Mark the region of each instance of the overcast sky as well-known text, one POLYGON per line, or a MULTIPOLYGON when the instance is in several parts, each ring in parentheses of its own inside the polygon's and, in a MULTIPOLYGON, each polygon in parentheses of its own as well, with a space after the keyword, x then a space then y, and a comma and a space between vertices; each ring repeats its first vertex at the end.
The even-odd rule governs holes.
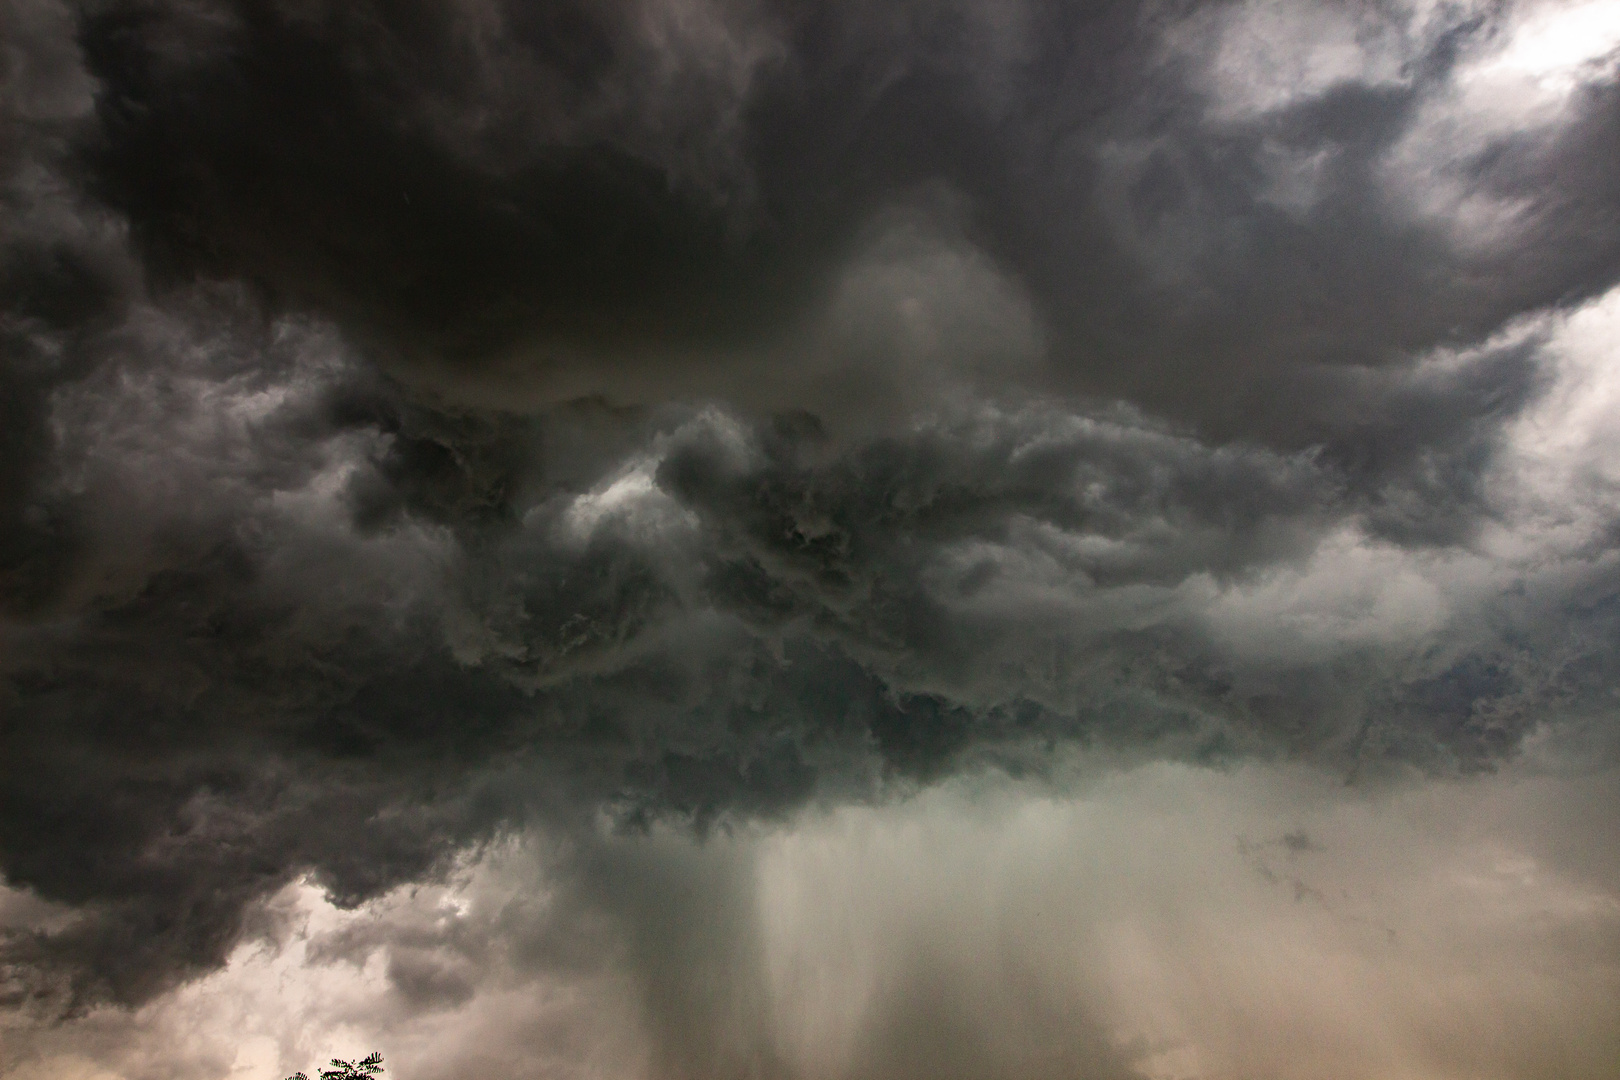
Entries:
POLYGON ((1620 5, 1610 0, 821 0, 0 0, 0 1080, 264 1080, 379 1049, 398 1080, 1613 1080, 1620 1057, 1620 5))

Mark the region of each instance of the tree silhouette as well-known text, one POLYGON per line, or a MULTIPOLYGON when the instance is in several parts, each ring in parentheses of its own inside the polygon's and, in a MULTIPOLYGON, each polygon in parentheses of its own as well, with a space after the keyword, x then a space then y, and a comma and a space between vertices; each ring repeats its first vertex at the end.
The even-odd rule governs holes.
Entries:
MULTIPOLYGON (((331 1059, 331 1067, 319 1070, 319 1080, 369 1080, 384 1072, 382 1065, 382 1055, 378 1052, 374 1052, 365 1058, 357 1061, 347 1061, 340 1059, 331 1059)), ((309 1080, 308 1075, 301 1071, 285 1080, 309 1080)))

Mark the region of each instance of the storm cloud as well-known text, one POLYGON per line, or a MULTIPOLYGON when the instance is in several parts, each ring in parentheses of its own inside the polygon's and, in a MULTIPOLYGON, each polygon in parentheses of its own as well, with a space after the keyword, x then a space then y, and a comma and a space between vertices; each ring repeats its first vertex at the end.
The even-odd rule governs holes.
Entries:
MULTIPOLYGON (((683 1076, 1284 1075, 1263 1053, 1192 1060, 1128 1041, 1097 989, 1004 972, 993 1008, 967 988, 980 947, 939 951, 928 934, 976 932, 930 907, 915 948, 863 945, 887 969, 861 1023, 807 1006, 798 1036, 762 1003, 799 1001, 772 973, 808 941, 877 931, 822 926, 813 897, 792 934, 771 921, 819 830, 855 820, 873 836, 997 783, 1062 819, 1074 792, 1118 791, 1127 815, 1164 776, 1249 829, 1262 811, 1224 777, 1309 777, 1375 801, 1522 774, 1591 804, 1582 835, 1613 831, 1604 772, 1620 765, 1613 696, 1620 669, 1620 377, 1620 24, 1607 4, 938 3, 98 1, 9 0, 0 20, 0 991, 12 1026, 47 1045, 49 1023, 98 1024, 109 1048, 209 980, 237 977, 246 948, 359 971, 385 952, 389 1017, 469 1009, 505 1033, 512 1076, 586 1038, 606 1056, 576 1074, 683 1076), (574 977, 610 1020, 562 1020, 527 1051, 491 1003, 540 974, 574 977), (480 898, 531 871, 552 898, 488 909, 480 898), (410 890, 471 896, 451 938, 410 890), (296 931, 296 906, 345 930, 296 931)), ((1274 867, 1316 850, 1286 823, 1240 856, 1338 912, 1342 901, 1274 867)), ((1210 1002, 1187 999, 1183 1037, 1211 1045, 1210 1002)), ((1548 1076, 1544 1062, 1491 1053, 1505 1076, 1548 1076)), ((1612 906, 1613 875, 1565 892, 1612 906)), ((1358 860, 1429 897, 1416 871, 1358 860)), ((411 1076, 467 1061, 444 1049, 411 1076)))

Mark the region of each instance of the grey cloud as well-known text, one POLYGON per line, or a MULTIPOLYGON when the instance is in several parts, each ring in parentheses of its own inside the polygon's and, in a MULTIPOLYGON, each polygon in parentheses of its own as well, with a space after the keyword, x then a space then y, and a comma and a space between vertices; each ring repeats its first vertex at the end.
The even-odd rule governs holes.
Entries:
MULTIPOLYGON (((10 5, 28 63, 6 69, 18 145, 6 152, 0 515, 0 873, 82 913, 71 926, 9 938, 5 960, 70 1006, 143 1001, 221 963, 263 898, 307 871, 345 905, 445 872, 455 854, 531 817, 581 835, 603 810, 633 833, 673 820, 709 832, 821 800, 872 800, 973 767, 1049 776, 1060 744, 1126 759, 1304 755, 1357 777, 1415 765, 1439 774, 1495 768, 1550 719, 1604 731, 1616 585, 1596 545, 1527 567, 1486 553, 1474 578, 1444 562, 1475 557, 1490 527, 1520 524, 1492 486, 1520 420, 1560 377, 1551 338, 1569 309, 1613 283, 1612 85, 1582 89, 1555 130, 1493 141, 1457 171, 1490 196, 1532 201, 1514 249, 1470 248, 1392 211, 1378 174, 1487 24, 1463 21, 1418 49, 1404 82, 1344 80, 1257 115, 1216 116, 1194 60, 1164 58, 1180 8, 944 5, 697 6, 688 22, 655 5, 186 5, 10 5), (1519 316, 1543 330, 1492 338, 1519 316)), ((400 946, 391 978, 408 999, 450 1009, 466 990, 466 971, 400 946)), ((967 1006, 901 990, 873 1046, 894 1047, 967 1006)), ((655 889, 608 867, 592 884, 598 912, 655 889)), ((662 913, 626 914, 630 948, 656 949, 662 913)), ((648 955, 649 979, 697 960, 648 955)))
MULTIPOLYGON (((623 82, 636 69, 727 72, 733 60, 697 65, 684 38, 663 41, 672 58, 642 63, 628 27, 652 19, 638 8, 559 9, 532 35, 515 11, 375 16, 273 9, 207 18, 138 5, 97 12, 83 24, 89 66, 100 78, 101 139, 90 148, 90 181, 133 217, 145 251, 171 274, 240 273, 282 300, 328 312, 421 377, 466 393, 501 372, 532 393, 712 394, 782 406, 805 387, 783 370, 764 388, 738 348, 763 355, 814 308, 870 217, 932 184, 956 191, 966 207, 964 235, 1029 294, 1037 322, 1049 329, 1050 370, 1033 383, 1133 399, 1223 432, 1311 442, 1333 418, 1317 395, 1294 383, 1299 362, 1384 364, 1432 345, 1481 335, 1517 311, 1591 292, 1607 283, 1605 228, 1583 230, 1583 245, 1534 243, 1542 258, 1533 275, 1492 255, 1455 251, 1440 235, 1392 216, 1371 172, 1428 99, 1443 92, 1456 41, 1489 33, 1476 18, 1439 37, 1401 86, 1344 81, 1278 112, 1213 124, 1187 66, 1157 60, 1164 22, 1121 4, 1084 15, 1021 5, 995 21, 974 7, 905 7, 886 20, 835 4, 811 13, 701 9, 717 27, 702 46, 756 58, 743 75, 669 98, 702 120, 690 130, 623 82), (462 153, 412 121, 428 97, 476 99, 498 130, 506 111, 562 102, 583 119, 525 128, 522 160, 497 167, 462 153), (1263 171, 1275 154, 1326 155, 1314 202, 1300 218, 1265 201, 1263 171), (694 132, 724 130, 737 163, 726 206, 681 179, 694 132), (577 94, 491 92, 514 64, 578 88, 577 94), (602 110, 641 108, 673 144, 637 142, 602 110), (202 32, 208 45, 156 46, 202 32)), ((1574 137, 1535 151, 1559 167, 1544 217, 1603 221, 1612 211, 1580 162, 1599 160, 1574 137)))
MULTIPOLYGON (((64 631, 45 624, 16 632, 7 758, 19 771, 7 786, 8 878, 56 899, 99 905, 83 924, 35 943, 32 964, 58 954, 82 971, 73 994, 138 1000, 222 959, 249 901, 307 869, 348 902, 425 874, 514 814, 574 815, 604 805, 634 828, 670 815, 698 824, 781 813, 814 796, 871 798, 886 772, 899 781, 930 779, 974 761, 1041 772, 1040 749, 1056 740, 1209 759, 1286 749, 1345 759, 1386 754, 1444 769, 1444 753, 1473 768, 1510 753, 1531 717, 1489 704, 1522 695, 1536 665, 1516 674, 1473 659, 1403 688, 1377 658, 1271 672, 1207 640, 1180 590, 1191 575, 1230 577, 1305 553, 1341 486, 1318 462, 1240 450, 1214 451, 1127 417, 998 413, 827 459, 812 424, 790 417, 752 429, 711 411, 680 422, 662 438, 663 462, 631 493, 678 519, 650 533, 608 508, 578 536, 569 517, 593 492, 549 493, 527 509, 445 515, 463 499, 403 497, 387 527, 354 492, 392 484, 393 451, 361 452, 312 518, 231 520, 213 552, 158 566, 64 631), (1032 546, 1059 567, 1064 583, 1019 582, 1032 546), (984 602, 998 587, 1035 589, 1012 607, 984 602), (978 545, 988 554, 952 572, 951 550, 978 545)), ((445 490, 487 491, 482 447, 538 442, 449 416, 399 422, 344 410, 378 447, 419 425, 450 465, 424 472, 445 490)), ((314 486, 309 467, 269 473, 280 484, 314 486)), ((266 420, 253 431, 278 444, 288 427, 266 420)), ((437 975, 400 973, 427 995, 437 975)), ((307 421, 295 396, 290 430, 307 421)))
POLYGON ((1027 293, 1050 352, 1050 369, 1018 380, 1135 400, 1221 432, 1311 443, 1340 417, 1297 373, 1301 364, 1387 364, 1443 342, 1469 341, 1521 311, 1594 293, 1611 280, 1612 214, 1597 146, 1601 91, 1588 95, 1566 135, 1491 142, 1476 151, 1492 168, 1454 167, 1481 192, 1540 200, 1534 216, 1551 228, 1580 219, 1579 234, 1526 238, 1538 258, 1457 250, 1437 231, 1394 214, 1375 174, 1420 110, 1445 94, 1458 49, 1489 41, 1496 26, 1478 15, 1423 41, 1403 83, 1342 81, 1275 111, 1211 121, 1194 60, 1164 61, 1159 39, 1177 20, 1120 4, 1083 15, 1018 5, 996 20, 974 6, 904 7, 885 20, 839 4, 804 13, 701 6, 697 30, 662 41, 669 60, 641 63, 630 27, 658 21, 639 7, 559 8, 528 31, 515 9, 437 10, 421 18, 271 8, 208 18, 135 5, 94 12, 83 25, 89 66, 100 78, 101 138, 89 147, 89 181, 132 216, 145 251, 172 274, 239 273, 283 301, 328 312, 421 377, 466 393, 502 372, 526 394, 712 394, 782 406, 807 390, 787 369, 772 370, 766 387, 737 349, 776 358, 774 344, 813 310, 871 216, 933 184, 956 192, 965 207, 963 235, 1027 293), (513 64, 578 87, 580 120, 528 132, 519 164, 481 165, 412 121, 424 98, 470 96, 497 130, 506 111, 572 101, 569 93, 498 93, 513 64), (740 192, 723 207, 682 180, 681 147, 700 137, 621 84, 634 69, 727 72, 738 62, 750 72, 670 98, 732 143, 740 192), (1297 213, 1269 203, 1268 161, 1317 160, 1314 198, 1297 213), (639 144, 604 115, 640 107, 674 145, 639 144), (701 65, 687 51, 704 47, 732 58, 701 65))

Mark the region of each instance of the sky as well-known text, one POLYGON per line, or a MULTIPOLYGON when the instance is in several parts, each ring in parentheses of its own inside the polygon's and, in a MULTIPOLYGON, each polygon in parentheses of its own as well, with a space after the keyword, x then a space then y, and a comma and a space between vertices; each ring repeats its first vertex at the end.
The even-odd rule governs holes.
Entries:
POLYGON ((1620 1063, 1620 6, 1609 0, 0 0, 0 1080, 270 1080, 377 1049, 400 1080, 1613 1080, 1620 1063))

